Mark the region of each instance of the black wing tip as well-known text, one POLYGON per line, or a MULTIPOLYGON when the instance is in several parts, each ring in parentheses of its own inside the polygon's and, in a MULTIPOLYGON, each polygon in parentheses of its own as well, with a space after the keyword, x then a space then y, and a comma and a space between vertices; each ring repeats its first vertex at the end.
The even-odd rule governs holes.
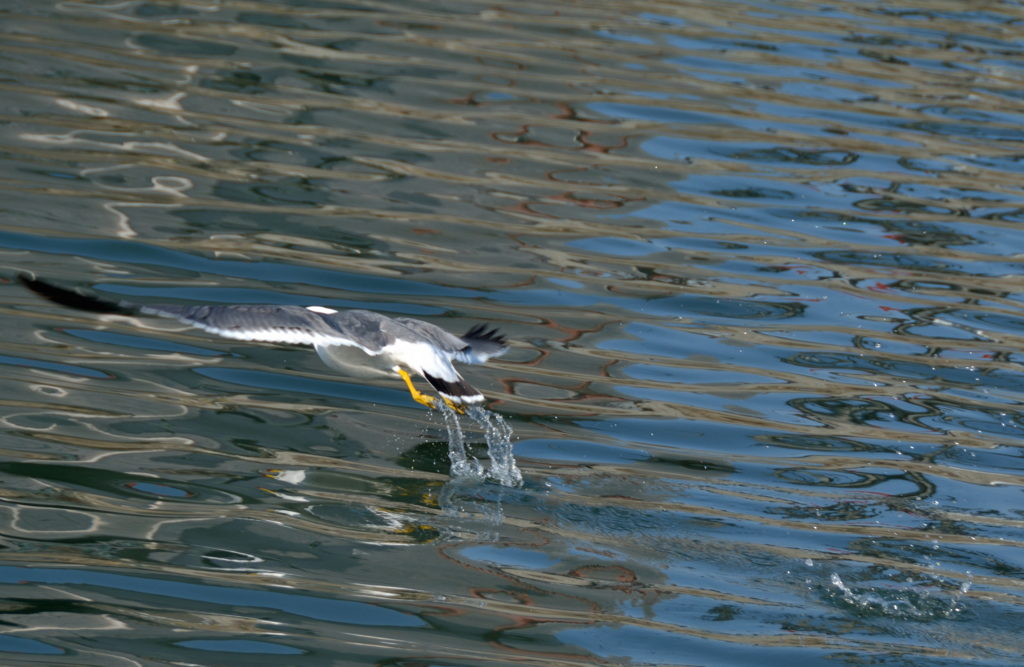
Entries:
POLYGON ((17 280, 30 290, 57 304, 85 311, 103 314, 132 315, 138 313, 137 309, 112 301, 66 289, 36 278, 28 273, 22 272, 17 275, 17 280))
POLYGON ((456 403, 466 404, 473 403, 478 403, 484 401, 484 396, 477 390, 460 378, 455 382, 451 382, 423 373, 424 377, 435 390, 444 397, 456 403))
POLYGON ((507 341, 506 337, 494 326, 489 332, 486 324, 478 324, 470 329, 468 332, 461 337, 466 342, 471 344, 475 342, 492 343, 492 344, 504 347, 507 341))

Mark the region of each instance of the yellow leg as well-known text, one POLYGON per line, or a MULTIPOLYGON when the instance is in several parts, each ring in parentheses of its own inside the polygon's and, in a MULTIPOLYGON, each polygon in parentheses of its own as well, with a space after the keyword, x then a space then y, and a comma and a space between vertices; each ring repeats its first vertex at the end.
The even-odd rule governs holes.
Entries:
POLYGON ((450 408, 460 415, 465 414, 466 410, 462 404, 455 403, 447 398, 442 396, 441 397, 448 406, 450 408))
MULTIPOLYGON (((420 392, 415 388, 409 375, 404 369, 398 368, 398 372, 407 385, 414 400, 433 409, 437 409, 437 399, 433 397, 420 392)), ((447 398, 441 397, 444 402, 453 410, 459 414, 465 414, 465 410, 464 406, 453 402, 447 398)))
POLYGON ((431 396, 421 393, 415 388, 409 375, 404 369, 398 368, 397 370, 400 375, 407 385, 414 400, 428 407, 436 409, 436 402, 438 400, 431 396))

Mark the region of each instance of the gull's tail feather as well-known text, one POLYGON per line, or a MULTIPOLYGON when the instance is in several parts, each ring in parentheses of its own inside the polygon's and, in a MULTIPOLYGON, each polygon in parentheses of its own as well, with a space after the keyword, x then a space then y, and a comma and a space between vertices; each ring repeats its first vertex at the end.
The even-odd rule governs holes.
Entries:
POLYGON ((459 359, 471 363, 483 363, 489 358, 502 355, 509 349, 506 343, 506 339, 495 327, 488 331, 486 325, 481 324, 474 327, 460 338, 468 347, 460 352, 464 359, 459 359))
POLYGON ((49 300, 61 305, 85 311, 104 314, 135 315, 139 313, 139 306, 124 301, 118 302, 76 292, 36 279, 26 273, 21 273, 16 277, 24 286, 49 300))
POLYGON ((469 404, 482 402, 485 398, 479 391, 472 387, 460 377, 454 382, 445 380, 431 375, 427 373, 421 373, 428 382, 441 396, 446 398, 454 403, 463 404, 469 404))

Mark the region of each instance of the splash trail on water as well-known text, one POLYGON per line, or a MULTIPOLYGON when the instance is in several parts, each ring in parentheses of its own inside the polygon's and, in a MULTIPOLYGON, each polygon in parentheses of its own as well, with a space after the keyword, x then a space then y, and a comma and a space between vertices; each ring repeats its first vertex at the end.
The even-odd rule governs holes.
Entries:
POLYGON ((456 413, 446 405, 442 405, 440 411, 444 417, 449 439, 449 454, 452 478, 469 477, 481 478, 486 477, 506 487, 516 487, 522 484, 522 475, 515 462, 510 439, 512 430, 500 415, 476 406, 470 407, 467 412, 468 416, 482 428, 487 446, 490 466, 485 476, 482 464, 467 451, 463 432, 456 413))

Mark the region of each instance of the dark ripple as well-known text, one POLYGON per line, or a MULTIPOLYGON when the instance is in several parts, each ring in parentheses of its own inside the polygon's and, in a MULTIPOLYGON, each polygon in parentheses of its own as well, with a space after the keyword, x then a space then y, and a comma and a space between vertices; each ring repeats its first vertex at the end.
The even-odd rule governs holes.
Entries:
POLYGON ((868 354, 818 353, 802 353, 783 361, 797 366, 811 368, 824 368, 861 371, 871 373, 879 373, 892 378, 904 378, 940 382, 947 385, 996 387, 1024 391, 1024 373, 1019 374, 997 369, 987 369, 983 367, 970 367, 960 368, 943 365, 932 366, 921 362, 904 361, 882 357, 874 357, 868 354))
POLYGON ((851 265, 878 266, 908 270, 926 271, 943 274, 967 274, 962 266, 933 259, 901 253, 861 252, 847 251, 823 251, 813 253, 814 257, 823 261, 843 265, 851 265))

